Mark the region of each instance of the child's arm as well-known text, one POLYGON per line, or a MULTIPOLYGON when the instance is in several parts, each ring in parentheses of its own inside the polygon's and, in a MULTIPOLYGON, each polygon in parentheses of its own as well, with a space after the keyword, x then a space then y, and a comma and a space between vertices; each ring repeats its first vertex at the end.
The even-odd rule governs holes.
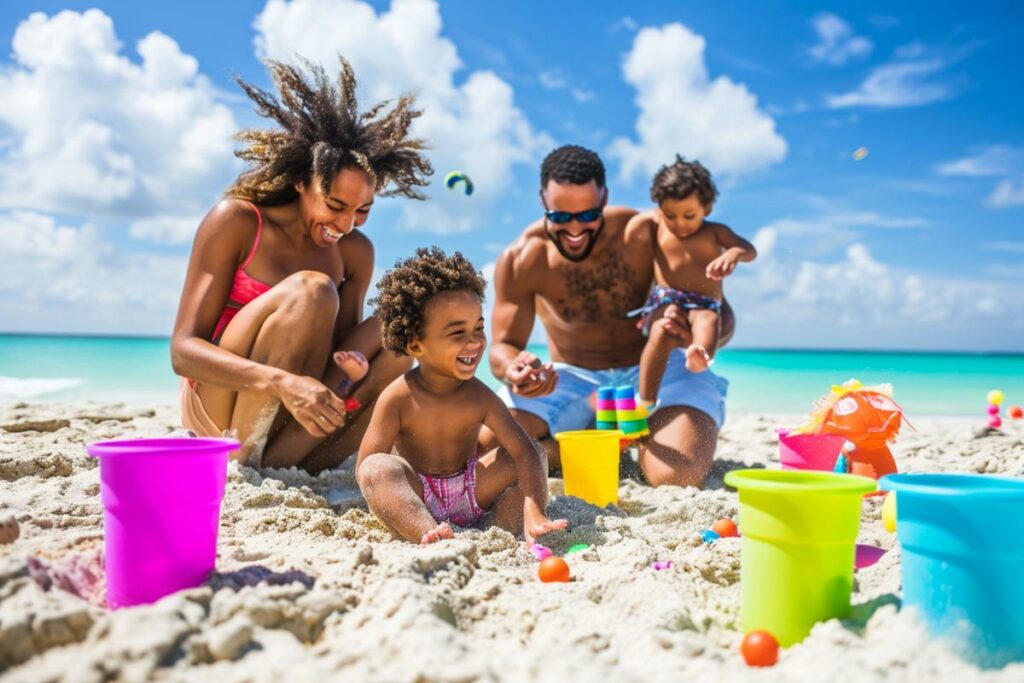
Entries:
POLYGON ((529 544, 538 536, 567 527, 567 520, 551 520, 546 516, 547 494, 547 465, 543 450, 537 447, 523 428, 512 416, 508 409, 493 392, 487 391, 490 395, 484 425, 493 432, 500 446, 508 452, 516 463, 518 485, 524 496, 524 537, 529 544))
POLYGON ((715 235, 717 242, 726 250, 706 267, 706 276, 712 280, 722 280, 734 271, 738 262, 753 262, 757 255, 756 248, 747 240, 737 235, 727 226, 720 224, 715 225, 715 235))
POLYGON ((401 422, 399 394, 400 384, 405 381, 404 375, 396 379, 382 392, 377 400, 368 426, 360 445, 356 466, 357 473, 361 464, 368 456, 378 453, 391 453, 401 428, 401 422))

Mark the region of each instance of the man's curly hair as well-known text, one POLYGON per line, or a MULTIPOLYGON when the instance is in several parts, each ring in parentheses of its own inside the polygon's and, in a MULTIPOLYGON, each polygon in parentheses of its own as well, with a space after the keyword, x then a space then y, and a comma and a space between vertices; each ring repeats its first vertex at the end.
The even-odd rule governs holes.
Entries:
POLYGON ((321 192, 327 195, 335 175, 344 168, 357 167, 365 171, 374 179, 378 195, 424 198, 416 188, 427 185, 426 177, 434 172, 423 152, 425 141, 408 137, 411 122, 422 113, 413 108, 414 96, 402 96, 388 112, 380 114, 390 102, 382 102, 362 113, 358 110, 355 75, 348 61, 339 56, 341 66, 337 85, 332 84, 323 67, 302 59, 307 74, 298 66, 270 60, 266 63, 281 99, 235 76, 236 81, 254 103, 257 113, 278 122, 278 129, 245 129, 235 137, 246 145, 234 154, 252 166, 239 176, 225 194, 265 205, 284 205, 297 198, 296 182, 310 183, 316 177, 321 192))
POLYGON ((557 183, 566 184, 583 185, 591 181, 595 182, 598 188, 605 188, 605 169, 600 157, 594 152, 578 145, 565 145, 554 150, 546 156, 542 163, 540 179, 542 189, 546 188, 549 181, 553 180, 557 183))
POLYGON ((676 161, 669 165, 662 166, 654 176, 650 193, 651 199, 659 205, 664 199, 681 200, 696 192, 701 205, 707 206, 712 204, 716 199, 718 192, 710 173, 698 160, 688 162, 681 155, 676 155, 676 161))
POLYGON ((382 323, 382 342, 385 349, 401 354, 407 354, 406 348, 413 340, 422 337, 426 320, 426 307, 431 298, 440 293, 452 291, 468 290, 478 295, 483 301, 486 282, 482 276, 459 251, 449 257, 438 247, 417 249, 416 255, 403 261, 399 259, 393 269, 385 273, 378 284, 378 295, 370 301, 382 323))

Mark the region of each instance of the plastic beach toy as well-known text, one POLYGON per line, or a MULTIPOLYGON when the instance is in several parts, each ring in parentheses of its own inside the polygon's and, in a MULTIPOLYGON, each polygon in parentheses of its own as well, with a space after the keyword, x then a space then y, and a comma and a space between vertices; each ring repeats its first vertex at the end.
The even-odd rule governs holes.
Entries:
POLYGON ((601 508, 618 502, 619 465, 621 432, 616 430, 582 430, 556 433, 555 438, 559 442, 566 495, 575 496, 601 508))
POLYGON ((108 604, 114 608, 153 602, 170 593, 203 584, 215 566, 220 507, 225 487, 228 454, 240 447, 234 439, 206 438, 163 438, 98 442, 87 447, 88 454, 99 459, 101 496, 104 507, 105 566, 108 604))
POLYGON ((832 386, 830 393, 819 399, 808 423, 796 429, 790 433, 819 434, 831 434, 842 436, 855 446, 844 451, 854 473, 869 473, 876 478, 897 472, 896 464, 888 445, 895 441, 903 421, 903 409, 892 399, 892 387, 887 384, 867 387, 854 378, 842 384, 832 386))
POLYGON ((739 522, 742 529, 741 546, 742 630, 768 630, 784 648, 801 641, 818 621, 849 616, 855 557, 855 541, 858 529, 862 496, 876 488, 875 480, 859 476, 819 472, 752 469, 731 471, 725 475, 725 483, 739 490, 739 522))
MULTIPOLYGON (((627 439, 637 439, 650 434, 647 417, 647 410, 642 406, 637 406, 635 398, 635 392, 632 385, 624 385, 615 388, 614 392, 617 426, 627 439)), ((599 387, 599 398, 601 393, 599 387)))
POLYGON ((968 474, 900 474, 885 477, 880 483, 883 489, 898 492, 897 533, 902 549, 903 606, 915 608, 933 633, 950 640, 965 658, 985 668, 1001 667, 1010 662, 1024 661, 1024 591, 1020 585, 1024 572, 1024 536, 1018 531, 1024 523, 1024 480, 968 474))
POLYGON ((843 435, 808 433, 791 433, 790 429, 776 428, 779 441, 779 457, 783 469, 832 471, 845 443, 846 439, 843 435))

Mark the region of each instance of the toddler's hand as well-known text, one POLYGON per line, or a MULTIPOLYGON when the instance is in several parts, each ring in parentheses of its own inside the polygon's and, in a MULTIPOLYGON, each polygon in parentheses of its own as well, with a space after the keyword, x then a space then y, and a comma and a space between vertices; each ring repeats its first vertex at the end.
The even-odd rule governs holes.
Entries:
POLYGON ((333 359, 336 365, 346 374, 346 378, 352 382, 357 382, 366 376, 368 369, 368 364, 367 360, 363 354, 357 351, 338 351, 333 354, 333 359))
POLYGON ((551 520, 542 514, 533 518, 528 517, 524 518, 524 537, 527 545, 532 545, 538 537, 556 531, 566 530, 568 526, 567 520, 563 519, 555 520, 551 520))
POLYGON ((506 372, 506 381, 510 386, 513 393, 526 397, 537 397, 549 394, 554 388, 557 381, 557 373, 554 369, 552 364, 544 364, 533 354, 523 351, 510 364, 506 372))
POLYGON ((726 252, 711 262, 706 269, 706 278, 713 280, 722 280, 734 271, 738 262, 738 258, 728 252, 726 252))

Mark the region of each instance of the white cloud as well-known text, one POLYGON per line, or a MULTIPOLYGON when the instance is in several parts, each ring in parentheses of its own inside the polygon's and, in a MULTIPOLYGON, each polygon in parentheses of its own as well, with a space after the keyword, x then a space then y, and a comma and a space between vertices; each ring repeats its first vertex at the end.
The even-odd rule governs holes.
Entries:
POLYGON ((233 158, 231 138, 237 127, 231 110, 219 102, 212 84, 199 72, 196 58, 182 52, 175 40, 155 30, 136 43, 139 63, 124 56, 110 17, 95 8, 82 13, 65 10, 51 17, 37 11, 19 24, 12 40, 12 63, 0 70, 0 126, 6 139, 0 155, 0 206, 153 220, 170 212, 196 213, 211 203, 238 169, 233 158))
POLYGON ((563 76, 559 73, 554 71, 544 71, 539 74, 538 79, 539 83, 546 89, 553 90, 563 89, 567 87, 567 82, 563 76))
MULTIPOLYGON (((875 256, 861 241, 847 244, 840 258, 813 258, 803 246, 805 238, 767 226, 757 232, 755 242, 760 248, 766 241, 772 248, 762 250, 756 263, 741 266, 726 284, 726 292, 739 317, 737 346, 751 343, 744 338, 755 338, 759 345, 800 347, 899 348, 957 348, 980 349, 1020 347, 1019 335, 1002 334, 1006 321, 1024 316, 1024 302, 1013 289, 990 279, 922 272, 903 268, 875 256)), ((1011 272, 1000 272, 1002 277, 1011 277, 1011 272)))
POLYGON ((609 30, 613 32, 620 30, 624 30, 628 32, 635 32, 639 27, 637 21, 630 16, 624 16, 612 24, 609 30))
POLYGON ((856 90, 842 94, 826 96, 826 104, 832 108, 839 108, 863 106, 884 107, 907 107, 924 105, 952 98, 958 93, 952 84, 931 78, 948 67, 947 61, 941 58, 918 58, 917 50, 912 51, 904 50, 901 59, 878 66, 872 71, 856 90))
POLYGON ((76 227, 60 224, 51 216, 32 211, 0 212, 0 261, 4 266, 0 271, 0 331, 17 331, 154 334, 169 334, 185 272, 186 257, 136 253, 118 249, 104 240, 100 231, 88 223, 76 227))
POLYGON ((995 242, 990 242, 982 243, 982 248, 987 250, 1001 252, 1015 252, 1024 253, 1024 242, 1002 241, 995 242))
POLYGON ((620 137, 612 142, 608 153, 621 161, 621 178, 628 182, 640 172, 651 174, 676 153, 699 159, 716 174, 735 175, 760 169, 783 160, 787 150, 786 141, 775 131, 775 120, 758 108, 757 97, 746 88, 723 75, 710 80, 704 58, 705 39, 677 22, 660 28, 645 28, 638 33, 623 66, 624 77, 637 89, 636 103, 641 111, 636 125, 638 141, 620 137))
POLYGON ((424 115, 415 122, 415 132, 431 143, 430 156, 436 172, 425 203, 402 201, 404 226, 439 233, 465 231, 486 225, 487 216, 506 190, 508 178, 516 165, 535 162, 555 144, 547 135, 535 131, 525 114, 516 105, 512 86, 490 71, 472 71, 457 85, 455 76, 463 67, 454 43, 442 35, 442 20, 438 4, 432 0, 394 0, 387 11, 379 13, 369 4, 358 0, 269 0, 254 22, 258 55, 289 62, 298 54, 324 65, 331 73, 337 69, 338 53, 350 60, 358 78, 364 102, 375 102, 415 90, 424 115), (442 181, 445 172, 460 169, 472 178, 476 189, 472 198, 446 189, 442 181))
POLYGON ((942 163, 935 169, 938 174, 948 176, 961 176, 976 177, 1004 175, 1008 173, 1015 159, 1021 158, 1021 153, 1006 145, 990 145, 983 147, 977 148, 972 155, 942 163))
POLYGON ((936 169, 937 174, 949 176, 980 177, 1005 176, 985 199, 983 204, 992 208, 1006 208, 1024 205, 1024 175, 1015 170, 1020 168, 1024 157, 1024 151, 1007 145, 990 145, 975 149, 972 155, 940 164, 936 169))
POLYGON ((873 43, 868 39, 862 36, 855 35, 852 27, 845 21, 836 15, 826 12, 817 15, 811 20, 811 24, 818 36, 819 42, 809 49, 811 56, 817 61, 836 66, 845 64, 852 59, 867 57, 873 49, 873 43))
POLYGON ((998 183, 995 189, 985 200, 985 205, 995 208, 1002 208, 1024 206, 1024 174, 1016 179, 1007 178, 998 183))
POLYGON ((575 101, 582 104, 591 101, 595 98, 595 92, 578 88, 571 88, 570 92, 575 101))
MULTIPOLYGON (((760 238, 766 240, 772 251, 784 250, 790 255, 798 253, 806 257, 818 256, 832 252, 838 246, 848 245, 864 237, 867 230, 882 229, 919 229, 928 227, 931 223, 922 217, 908 216, 890 216, 868 211, 855 212, 823 212, 813 216, 796 218, 786 217, 774 220, 761 228, 757 235, 765 234, 760 238)), ((755 246, 762 252, 761 245, 755 241, 755 246)))
POLYGON ((133 238, 171 244, 183 244, 191 242, 204 215, 197 214, 192 216, 161 216, 133 221, 130 227, 130 234, 133 238))

